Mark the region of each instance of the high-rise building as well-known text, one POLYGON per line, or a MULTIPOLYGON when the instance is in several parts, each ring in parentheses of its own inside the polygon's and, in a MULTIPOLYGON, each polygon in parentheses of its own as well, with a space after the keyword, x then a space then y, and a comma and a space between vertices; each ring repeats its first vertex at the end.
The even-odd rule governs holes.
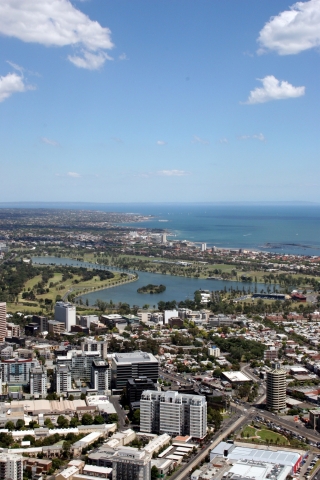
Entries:
POLYGON ((89 352, 85 351, 75 350, 69 350, 66 356, 58 356, 56 360, 58 364, 62 364, 69 365, 71 370, 72 380, 81 379, 90 382, 91 380, 91 370, 92 362, 97 359, 101 359, 100 352, 96 351, 89 352))
POLYGON ((44 366, 40 365, 38 366, 30 369, 30 394, 36 397, 40 396, 44 399, 47 394, 47 371, 44 366))
POLYGON ((142 393, 146 390, 157 390, 156 386, 152 380, 146 377, 140 377, 135 379, 131 378, 127 379, 126 390, 126 395, 130 406, 136 402, 140 403, 142 393))
POLYGON ((266 405, 269 410, 274 411, 278 411, 282 410, 286 408, 286 388, 287 384, 286 381, 286 377, 287 373, 285 369, 281 369, 279 365, 276 365, 276 368, 268 372, 267 371, 266 388, 267 386, 266 395, 266 405))
POLYGON ((159 374, 159 366, 158 361, 152 354, 139 351, 128 353, 116 353, 112 359, 112 384, 114 389, 123 389, 126 385, 128 378, 149 377, 153 382, 157 382, 159 374))
POLYGON ((33 315, 32 320, 33 323, 37 323, 39 326, 40 333, 47 332, 48 332, 48 318, 44 316, 37 315, 33 315))
POLYGON ((67 332, 71 332, 71 326, 75 326, 76 324, 76 307, 70 303, 66 303, 62 301, 60 301, 56 303, 55 308, 55 320, 61 322, 65 323, 65 328, 67 332))
POLYGON ((155 433, 167 433, 170 435, 189 435, 197 439, 201 439, 206 435, 207 427, 207 403, 204 396, 185 394, 180 394, 175 391, 162 392, 146 390, 142 394, 140 401, 140 429, 142 432, 155 433))
POLYGON ((56 367, 54 374, 54 386, 55 392, 59 394, 62 393, 67 393, 72 387, 71 369, 69 365, 63 364, 57 364, 56 367))
POLYGON ((6 333, 6 302, 0 302, 0 342, 4 342, 5 341, 6 333))
POLYGON ((23 458, 22 456, 10 453, 0 453, 0 480, 23 480, 23 458))
POLYGON ((110 387, 110 370, 109 365, 107 361, 102 359, 96 359, 92 361, 91 370, 91 387, 96 390, 97 390, 98 394, 107 394, 110 387))
POLYGON ((136 448, 128 447, 119 447, 112 457, 112 476, 113 480, 151 480, 151 455, 144 450, 137 450, 136 448))
POLYGON ((90 338, 85 338, 83 342, 81 344, 82 351, 91 352, 100 352, 101 358, 106 360, 107 356, 107 348, 108 346, 107 341, 100 341, 90 338))
POLYGON ((16 324, 7 322, 6 327, 7 332, 6 333, 6 337, 9 338, 15 337, 19 338, 20 336, 20 326, 16 324))
POLYGON ((29 382, 30 370, 35 367, 39 365, 38 360, 34 359, 15 358, 13 359, 3 359, 0 363, 0 368, 1 378, 3 382, 10 384, 16 384, 27 385, 29 382))

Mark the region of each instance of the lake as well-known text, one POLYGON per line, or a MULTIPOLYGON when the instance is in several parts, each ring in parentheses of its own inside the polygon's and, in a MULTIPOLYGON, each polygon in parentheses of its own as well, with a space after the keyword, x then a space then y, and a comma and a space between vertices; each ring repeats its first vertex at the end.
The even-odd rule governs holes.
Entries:
MULTIPOLYGON (((115 303, 127 303, 131 306, 136 305, 141 306, 148 304, 151 306, 155 305, 160 301, 169 301, 176 300, 177 302, 194 298, 194 292, 201 289, 211 291, 215 291, 232 288, 241 292, 243 288, 247 290, 250 286, 252 292, 257 285, 257 291, 266 290, 267 286, 261 283, 254 284, 254 283, 230 281, 200 279, 143 272, 138 272, 139 278, 137 281, 113 287, 92 292, 81 296, 84 302, 88 299, 90 305, 94 305, 95 301, 98 299, 109 302, 111 300, 115 303), (166 286, 166 290, 159 294, 141 294, 137 293, 137 289, 148 284, 162 284, 166 286)), ((31 261, 35 264, 51 265, 68 265, 105 270, 118 270, 114 267, 104 266, 88 262, 81 262, 68 258, 49 257, 33 257, 31 261)))

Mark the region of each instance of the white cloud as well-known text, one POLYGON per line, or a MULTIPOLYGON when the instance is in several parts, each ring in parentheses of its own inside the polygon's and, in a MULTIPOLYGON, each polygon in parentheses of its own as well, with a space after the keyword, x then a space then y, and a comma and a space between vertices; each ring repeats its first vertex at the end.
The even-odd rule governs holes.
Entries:
POLYGON ((259 53, 264 53, 266 49, 275 51, 280 55, 285 55, 296 54, 306 50, 320 46, 320 0, 310 0, 305 2, 298 2, 292 5, 289 10, 283 11, 278 15, 271 18, 265 25, 260 32, 258 40, 261 46, 259 53))
POLYGON ((305 87, 303 86, 296 87, 292 85, 286 81, 280 81, 273 76, 274 75, 270 75, 258 80, 261 80, 263 87, 254 89, 250 93, 248 99, 245 103, 250 104, 263 103, 274 100, 279 100, 283 99, 296 98, 305 95, 305 87))
POLYGON ((189 173, 183 170, 178 170, 172 169, 174 170, 164 170, 158 171, 157 170, 156 175, 161 176, 184 176, 189 175, 189 173))
POLYGON ((201 137, 194 135, 193 138, 193 142, 191 143, 199 143, 205 145, 209 144, 209 141, 206 140, 201 138, 201 137))
POLYGON ((127 60, 127 55, 124 53, 122 53, 118 58, 123 61, 123 60, 127 60))
POLYGON ((266 139, 265 137, 261 132, 260 134, 248 135, 243 135, 238 138, 241 140, 243 140, 256 139, 263 142, 267 140, 266 139))
POLYGON ((222 144, 227 144, 228 143, 228 139, 225 137, 222 138, 218 141, 222 144))
POLYGON ((69 172, 68 171, 67 176, 74 178, 80 178, 81 176, 79 173, 75 172, 69 172))
POLYGON ((5 76, 0 76, 0 102, 1 102, 10 97, 14 93, 20 92, 24 92, 28 90, 33 90, 35 87, 25 84, 23 77, 15 73, 10 73, 5 76))
POLYGON ((157 145, 161 146, 166 145, 167 142, 166 142, 162 140, 159 140, 155 143, 157 143, 157 145))
POLYGON ((42 136, 41 141, 44 143, 48 145, 56 147, 60 146, 61 145, 57 142, 53 140, 49 139, 45 137, 43 137, 42 136))
POLYGON ((72 46, 79 49, 79 54, 69 55, 68 59, 75 65, 82 68, 95 69, 100 68, 108 57, 106 50, 112 49, 111 33, 109 29, 100 25, 97 21, 93 21, 86 15, 73 6, 69 0, 15 0, 0 0, 0 33, 7 36, 17 38, 28 43, 37 43, 47 46, 72 46))

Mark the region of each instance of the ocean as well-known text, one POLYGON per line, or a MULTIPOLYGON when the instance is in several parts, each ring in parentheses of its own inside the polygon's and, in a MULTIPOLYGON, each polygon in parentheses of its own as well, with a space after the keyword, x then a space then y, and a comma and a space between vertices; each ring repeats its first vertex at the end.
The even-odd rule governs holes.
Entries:
POLYGON ((316 204, 218 204, 191 204, 124 203, 120 204, 86 203, 1 203, 0 208, 53 208, 76 209, 138 213, 152 216, 148 221, 140 223, 126 224, 134 229, 141 227, 167 230, 172 236, 167 239, 189 240, 193 242, 205 242, 208 247, 215 246, 222 248, 240 248, 300 255, 307 255, 316 256, 320 255, 320 205, 316 204))

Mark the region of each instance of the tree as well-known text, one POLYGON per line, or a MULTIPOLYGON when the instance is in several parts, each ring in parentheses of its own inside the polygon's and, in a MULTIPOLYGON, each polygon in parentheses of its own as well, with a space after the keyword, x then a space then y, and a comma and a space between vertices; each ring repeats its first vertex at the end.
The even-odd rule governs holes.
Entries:
POLYGON ((159 469, 154 465, 151 469, 151 480, 154 480, 158 478, 159 473, 159 469))
POLYGON ((62 415, 59 415, 57 419, 57 424, 59 427, 60 428, 68 428, 69 426, 69 422, 67 418, 62 415))
POLYGON ((118 421, 118 415, 116 414, 112 414, 108 415, 108 422, 113 423, 117 423, 118 421))
POLYGON ((85 425, 92 425, 93 423, 93 418, 91 414, 87 413, 85 413, 82 417, 82 424, 85 425))
POLYGON ((136 409, 133 414, 132 418, 132 422, 135 424, 140 424, 140 409, 136 409))
POLYGON ((73 427, 74 428, 81 424, 81 423, 77 417, 75 416, 76 417, 72 417, 70 421, 70 427, 73 427))
POLYGON ((22 419, 18 419, 16 423, 16 429, 19 430, 23 429, 23 428, 25 425, 25 421, 22 419))
POLYGON ((93 423, 96 424, 104 424, 104 419, 102 415, 96 415, 94 418, 94 419, 93 423))
POLYGON ((9 429, 7 430, 12 431, 15 429, 15 425, 12 421, 8 421, 5 425, 5 429, 9 429))
POLYGON ((75 400, 74 399, 74 397, 72 394, 68 396, 68 399, 71 401, 75 400))

